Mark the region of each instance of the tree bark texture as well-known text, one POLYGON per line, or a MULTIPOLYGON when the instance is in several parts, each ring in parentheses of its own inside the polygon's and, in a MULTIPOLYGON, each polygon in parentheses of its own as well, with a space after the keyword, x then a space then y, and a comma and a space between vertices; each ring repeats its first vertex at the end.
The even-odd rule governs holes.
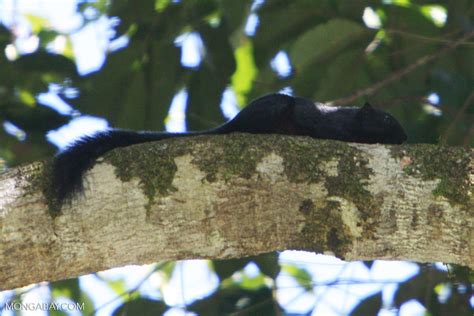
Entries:
POLYGON ((49 162, 40 162, 12 169, 0 176, 0 289, 9 289, 47 280, 53 281, 129 264, 145 264, 162 260, 205 258, 219 259, 241 257, 278 250, 297 249, 334 254, 347 260, 388 259, 454 263, 474 267, 473 193, 474 173, 474 149, 425 145, 409 145, 393 146, 356 144, 289 136, 234 134, 176 139, 138 145, 115 150, 102 157, 85 176, 83 192, 70 202, 60 206, 52 200, 49 185, 49 162))

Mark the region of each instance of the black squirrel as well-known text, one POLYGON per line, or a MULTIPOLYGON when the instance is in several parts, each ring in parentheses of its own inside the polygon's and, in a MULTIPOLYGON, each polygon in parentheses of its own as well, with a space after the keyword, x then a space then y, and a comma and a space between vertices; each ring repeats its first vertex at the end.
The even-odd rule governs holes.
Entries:
POLYGON ((81 138, 56 156, 53 163, 53 177, 52 182, 55 198, 62 203, 72 197, 73 193, 82 189, 82 177, 85 172, 92 167, 96 159, 112 149, 145 142, 161 140, 176 137, 203 135, 226 134, 234 132, 261 134, 279 134, 308 136, 321 139, 331 139, 349 142, 392 144, 402 144, 407 138, 404 130, 395 118, 382 110, 375 109, 367 103, 362 108, 352 107, 331 107, 315 103, 308 99, 281 94, 270 94, 254 100, 229 122, 210 130, 198 132, 176 133, 137 131, 114 129, 81 138))

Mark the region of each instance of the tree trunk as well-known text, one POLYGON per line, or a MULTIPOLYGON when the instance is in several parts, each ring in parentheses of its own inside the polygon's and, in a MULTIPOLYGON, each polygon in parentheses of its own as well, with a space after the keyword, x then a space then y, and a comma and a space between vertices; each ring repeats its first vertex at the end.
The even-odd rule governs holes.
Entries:
POLYGON ((45 280, 53 281, 129 264, 145 264, 162 260, 241 257, 278 250, 297 249, 335 254, 347 260, 388 259, 454 263, 474 267, 473 209, 474 149, 425 145, 394 146, 355 144, 288 136, 235 134, 231 135, 173 139, 114 150, 106 155, 86 174, 83 193, 59 210, 50 199, 48 164, 36 163, 10 170, 0 176, 0 289, 9 289, 45 280))

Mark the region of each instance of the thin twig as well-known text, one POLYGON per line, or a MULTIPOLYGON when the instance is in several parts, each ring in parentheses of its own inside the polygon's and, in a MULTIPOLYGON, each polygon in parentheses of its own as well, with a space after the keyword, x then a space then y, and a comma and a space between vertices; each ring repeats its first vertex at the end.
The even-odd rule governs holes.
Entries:
POLYGON ((455 126, 459 124, 458 123, 461 119, 468 108, 468 107, 474 100, 474 92, 472 92, 468 97, 461 108, 459 110, 449 126, 440 138, 440 144, 446 144, 453 131, 455 126))
POLYGON ((400 70, 395 72, 388 77, 364 89, 360 90, 349 96, 338 99, 331 101, 325 103, 331 105, 340 105, 349 104, 353 102, 360 97, 370 95, 372 95, 381 89, 393 82, 410 73, 416 69, 436 59, 450 51, 456 48, 463 43, 474 37, 474 30, 462 37, 458 40, 447 45, 439 51, 433 54, 424 56, 418 59, 413 63, 406 67, 400 70))
POLYGON ((462 144, 463 146, 467 147, 469 146, 471 141, 474 137, 474 124, 470 129, 467 134, 464 138, 462 144))
MULTIPOLYGON (((449 44, 450 43, 456 43, 459 41, 442 38, 433 37, 425 36, 413 33, 392 29, 388 29, 387 32, 389 34, 398 34, 403 36, 410 37, 418 39, 429 42, 436 42, 449 44)), ((461 45, 474 46, 474 42, 468 41, 462 41, 457 44, 461 45)))
MULTIPOLYGON (((139 290, 144 283, 145 282, 155 273, 164 267, 164 266, 169 262, 165 261, 164 262, 160 262, 156 264, 136 286, 131 289, 117 295, 117 296, 101 305, 93 310, 88 316, 90 316, 94 315, 100 310, 108 305, 113 303, 127 296, 129 296, 133 293, 139 290)), ((103 281, 105 280, 100 279, 103 281)))

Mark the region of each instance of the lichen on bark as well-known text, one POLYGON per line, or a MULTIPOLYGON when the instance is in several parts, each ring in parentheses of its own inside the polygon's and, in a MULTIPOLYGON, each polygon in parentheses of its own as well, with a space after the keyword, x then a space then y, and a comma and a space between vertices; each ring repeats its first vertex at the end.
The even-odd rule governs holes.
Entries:
POLYGON ((443 196, 452 204, 467 204, 472 195, 472 185, 469 178, 469 165, 474 159, 473 152, 461 147, 456 147, 436 146, 425 144, 415 144, 408 147, 392 147, 392 155, 397 158, 409 160, 403 170, 408 175, 418 177, 424 180, 430 180, 439 179, 439 183, 433 192, 434 195, 443 196))

